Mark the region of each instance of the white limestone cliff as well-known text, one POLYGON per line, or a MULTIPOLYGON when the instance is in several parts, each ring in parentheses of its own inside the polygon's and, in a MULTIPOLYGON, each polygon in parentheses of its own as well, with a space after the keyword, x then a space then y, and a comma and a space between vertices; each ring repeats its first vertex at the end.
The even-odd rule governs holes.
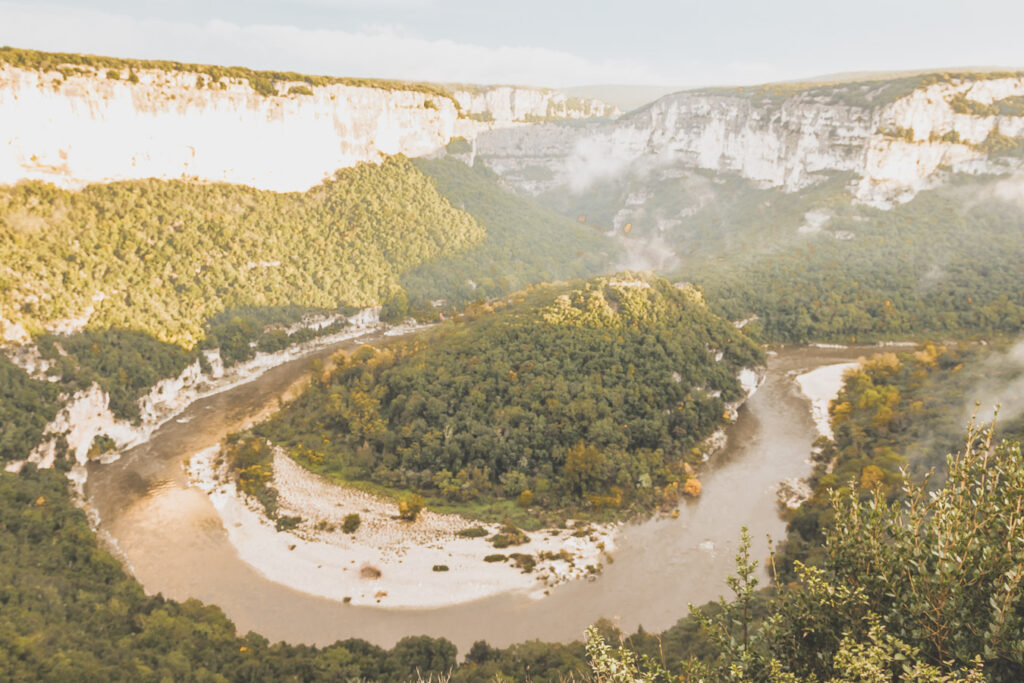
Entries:
POLYGON ((213 80, 204 74, 156 69, 126 71, 111 79, 105 71, 86 67, 44 71, 4 65, 0 70, 0 185, 27 179, 45 180, 70 189, 90 183, 140 178, 185 178, 236 183, 277 191, 306 190, 341 168, 399 153, 414 157, 434 153, 456 137, 473 138, 479 131, 519 124, 537 116, 574 118, 612 114, 615 109, 590 100, 574 100, 554 91, 513 87, 476 88, 449 97, 421 90, 336 84, 312 86, 299 82, 276 81, 274 97, 257 93, 244 78, 213 80), (465 102, 466 113, 460 113, 456 100, 465 102))
MULTIPOLYGON (((371 307, 360 311, 348 318, 348 324, 342 331, 271 353, 257 352, 254 358, 225 369, 219 350, 203 351, 207 371, 198 359, 187 367, 178 376, 158 381, 138 402, 140 418, 136 423, 116 417, 110 407, 110 396, 97 384, 62 398, 63 406, 54 419, 45 428, 42 443, 24 460, 10 462, 4 467, 8 471, 18 471, 28 462, 44 468, 52 467, 56 457, 59 439, 64 438, 70 457, 79 465, 85 465, 90 457, 90 451, 96 437, 105 436, 113 441, 115 449, 120 451, 144 441, 163 424, 200 398, 214 394, 251 379, 276 366, 304 355, 316 349, 365 334, 380 327, 380 307, 371 307)), ((37 379, 45 379, 46 363, 32 348, 22 348, 10 358, 37 379)))
POLYGON ((483 87, 451 86, 454 98, 459 102, 462 112, 468 117, 494 121, 500 124, 531 122, 555 119, 581 119, 599 117, 613 117, 622 114, 616 107, 593 99, 570 97, 557 90, 511 86, 489 86, 483 87))
POLYGON ((851 172, 856 175, 855 196, 862 201, 883 206, 908 199, 937 181, 944 169, 972 172, 1005 172, 1019 167, 1019 159, 995 158, 986 153, 983 145, 990 135, 1017 137, 1024 135, 1024 116, 959 113, 949 102, 958 95, 981 105, 1024 96, 1024 76, 954 77, 923 83, 903 96, 887 98, 885 92, 893 83, 854 84, 806 89, 786 97, 721 89, 677 93, 612 121, 573 123, 547 123, 527 129, 515 128, 486 131, 476 139, 476 156, 521 191, 534 195, 560 187, 578 193, 599 179, 639 173, 659 175, 679 167, 736 173, 763 186, 797 190, 815 182, 824 172, 851 172))

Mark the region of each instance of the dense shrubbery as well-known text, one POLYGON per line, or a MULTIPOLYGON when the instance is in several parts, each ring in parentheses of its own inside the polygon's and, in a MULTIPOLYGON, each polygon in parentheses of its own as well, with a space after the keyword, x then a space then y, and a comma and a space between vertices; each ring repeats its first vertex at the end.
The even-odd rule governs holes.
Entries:
POLYGON ((797 565, 797 580, 779 587, 779 594, 767 605, 770 616, 756 623, 745 606, 755 595, 754 565, 742 550, 738 560, 739 575, 730 581, 738 600, 722 604, 720 615, 702 617, 715 657, 688 665, 689 673, 708 680, 839 681, 871 680, 956 681, 1019 681, 1024 673, 1024 643, 1020 638, 1024 624, 1024 538, 1019 531, 1024 524, 1020 501, 1024 496, 1024 459, 1019 442, 991 443, 991 432, 970 431, 965 446, 947 458, 946 484, 932 491, 925 485, 903 482, 898 501, 889 503, 885 490, 878 488, 865 500, 855 488, 834 492, 829 501, 832 524, 827 527, 818 566, 797 565))
POLYGON ((725 403, 743 395, 736 377, 740 367, 762 364, 764 355, 741 332, 708 312, 696 290, 678 288, 663 280, 628 275, 600 278, 581 285, 541 288, 493 312, 445 327, 398 348, 379 351, 363 347, 255 432, 287 447, 306 467, 346 480, 366 480, 397 489, 414 488, 455 504, 484 499, 508 499, 513 505, 529 489, 531 505, 549 509, 647 507, 676 501, 686 477, 684 462, 695 457, 693 449, 722 423, 725 403))
POLYGON ((63 475, 55 471, 37 471, 29 465, 21 476, 0 472, 0 676, 6 680, 106 680, 145 681, 178 680, 233 681, 273 680, 304 681, 361 679, 403 682, 449 671, 455 667, 456 648, 447 641, 424 636, 403 639, 390 651, 353 638, 324 648, 273 644, 253 633, 238 638, 233 625, 217 607, 207 607, 194 600, 182 603, 145 595, 140 585, 126 574, 118 561, 99 547, 83 513, 70 504, 63 475))
MULTIPOLYGON (((943 461, 945 454, 959 447, 973 394, 983 383, 989 386, 1008 385, 1023 372, 1017 364, 1000 360, 997 352, 985 347, 951 348, 928 344, 913 352, 877 354, 846 375, 843 388, 830 408, 834 440, 824 442, 816 458, 816 469, 810 480, 813 494, 790 518, 788 539, 779 559, 779 570, 788 578, 794 561, 814 562, 822 552, 823 535, 833 519, 829 496, 835 491, 855 491, 865 501, 879 491, 893 500, 900 492, 905 473, 917 481, 932 469, 938 471, 934 480, 940 483, 944 474, 943 461)), ((1020 422, 1011 421, 1006 424, 1003 432, 1013 436, 1020 434, 1020 422)))
POLYGON ((24 458, 37 445, 48 422, 54 418, 58 410, 58 388, 52 383, 31 379, 25 371, 12 363, 6 356, 0 353, 0 470, 6 461, 24 458))

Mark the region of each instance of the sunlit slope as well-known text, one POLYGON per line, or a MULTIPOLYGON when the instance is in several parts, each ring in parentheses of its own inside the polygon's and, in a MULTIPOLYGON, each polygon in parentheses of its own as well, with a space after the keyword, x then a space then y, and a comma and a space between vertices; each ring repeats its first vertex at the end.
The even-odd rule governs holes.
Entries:
POLYGON ((75 193, 35 182, 0 189, 0 317, 33 333, 66 319, 76 319, 91 329, 114 327, 142 331, 158 339, 190 346, 202 337, 204 321, 231 307, 296 305, 329 308, 344 304, 359 306, 375 304, 397 292, 399 273, 432 257, 481 242, 485 232, 478 223, 439 194, 433 183, 403 157, 390 158, 380 165, 365 164, 338 172, 332 179, 305 193, 274 193, 236 185, 191 183, 180 181, 137 181, 92 186, 75 193))

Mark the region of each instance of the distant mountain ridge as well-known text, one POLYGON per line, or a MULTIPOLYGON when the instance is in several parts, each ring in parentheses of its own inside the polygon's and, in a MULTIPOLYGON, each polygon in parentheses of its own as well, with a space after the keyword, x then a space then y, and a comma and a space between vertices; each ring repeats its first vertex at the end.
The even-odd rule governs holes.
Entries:
POLYGON ((839 171, 856 175, 855 198, 879 206, 905 201, 941 181, 944 171, 1005 174, 1021 167, 1024 145, 1024 72, 918 74, 890 80, 853 81, 833 84, 781 83, 758 86, 705 88, 673 93, 614 120, 576 125, 549 124, 539 128, 490 131, 477 139, 477 157, 521 191, 534 194, 558 190, 579 192, 595 179, 637 174, 657 178, 687 169, 734 173, 764 186, 798 190, 839 171))

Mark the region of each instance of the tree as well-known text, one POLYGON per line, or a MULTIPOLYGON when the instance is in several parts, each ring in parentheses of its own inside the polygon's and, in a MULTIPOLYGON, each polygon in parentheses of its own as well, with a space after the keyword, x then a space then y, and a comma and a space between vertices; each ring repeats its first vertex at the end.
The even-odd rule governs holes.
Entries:
POLYGON ((400 501, 398 507, 400 518, 407 521, 415 521, 425 505, 425 500, 421 495, 414 493, 408 493, 400 501))
MULTIPOLYGON (((820 567, 796 563, 798 581, 780 587, 768 610, 771 615, 753 631, 747 608, 754 585, 746 534, 737 559, 738 576, 729 579, 737 598, 713 617, 694 612, 718 646, 719 659, 702 670, 712 679, 833 680, 904 680, 927 681, 982 680, 981 671, 991 680, 1020 680, 1024 673, 1024 484, 1024 459, 1019 442, 992 443, 994 429, 971 426, 963 449, 947 458, 948 477, 942 487, 932 492, 927 480, 915 483, 905 476, 901 497, 889 503, 880 487, 865 501, 853 485, 833 493, 830 501, 835 523, 825 531, 824 554, 820 567)), ((701 670, 700 663, 691 663, 692 670, 701 670)))
POLYGON ((586 630, 586 651, 592 674, 592 679, 598 683, 654 683, 673 680, 665 669, 645 655, 638 655, 630 649, 623 647, 616 648, 608 645, 596 628, 592 626, 586 630))

